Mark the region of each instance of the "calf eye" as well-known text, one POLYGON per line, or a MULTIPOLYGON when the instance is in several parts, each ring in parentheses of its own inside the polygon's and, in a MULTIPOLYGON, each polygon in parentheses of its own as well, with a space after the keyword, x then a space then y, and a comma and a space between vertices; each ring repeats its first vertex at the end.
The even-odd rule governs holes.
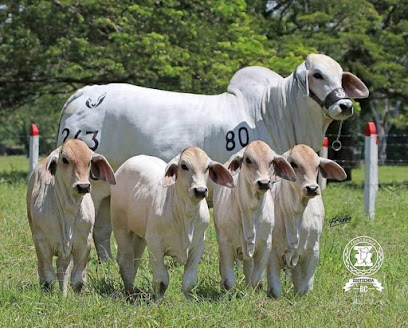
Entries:
POLYGON ((295 162, 291 162, 290 164, 292 167, 293 168, 297 168, 298 166, 295 162))
POLYGON ((188 170, 188 167, 184 164, 181 165, 181 166, 183 170, 188 170))
POLYGON ((253 163, 252 162, 247 156, 246 161, 246 163, 249 164, 253 163))
POLYGON ((69 162, 64 156, 62 160, 64 162, 62 163, 69 164, 69 162))
POLYGON ((313 76, 314 78, 319 79, 323 79, 323 76, 319 73, 314 73, 313 76))

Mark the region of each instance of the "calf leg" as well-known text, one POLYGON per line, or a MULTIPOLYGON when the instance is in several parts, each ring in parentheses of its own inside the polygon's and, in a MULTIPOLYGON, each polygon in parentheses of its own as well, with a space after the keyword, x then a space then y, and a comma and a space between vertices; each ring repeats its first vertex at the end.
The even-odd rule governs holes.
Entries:
POLYGON ((53 284, 56 280, 56 276, 55 271, 52 264, 53 255, 52 250, 48 243, 45 239, 41 238, 34 238, 34 242, 38 260, 38 272, 39 276, 40 284, 43 289, 47 291, 51 289, 53 284))
POLYGON ((261 279, 267 265, 270 252, 270 248, 268 247, 267 247, 266 243, 261 243, 257 246, 257 250, 254 256, 254 266, 252 271, 251 280, 251 286, 254 288, 262 287, 261 284, 261 279))
POLYGON ((164 256, 163 252, 159 249, 149 249, 149 260, 153 273, 153 288, 155 299, 158 300, 162 298, 164 294, 167 289, 169 282, 169 276, 167 268, 164 263, 164 256))
POLYGON ((71 275, 71 285, 75 292, 81 292, 86 283, 86 268, 89 257, 91 246, 91 234, 89 234, 88 240, 84 241, 85 242, 77 243, 80 245, 75 245, 73 255, 73 260, 74 266, 71 275))
POLYGON ((146 247, 146 243, 145 239, 138 237, 135 233, 133 237, 134 255, 134 277, 137 273, 138 269, 140 265, 141 259, 144 251, 146 247))
POLYGON ((235 283, 235 274, 233 269, 234 265, 234 256, 233 249, 230 245, 220 244, 219 247, 219 267, 221 278, 220 284, 222 288, 229 290, 234 287, 235 283))
POLYGON ((56 262, 57 266, 57 277, 59 284, 61 292, 62 290, 63 296, 66 296, 67 294, 68 277, 69 273, 69 265, 71 261, 71 256, 64 257, 61 255, 59 255, 56 262))
POLYGON ((204 236, 203 239, 196 247, 191 249, 188 256, 187 263, 185 264, 182 285, 182 289, 186 298, 190 298, 192 293, 192 289, 197 285, 197 271, 198 265, 201 259, 204 248, 204 236))
POLYGON ((119 271, 123 281, 125 289, 126 295, 134 295, 133 285, 135 276, 135 265, 134 260, 135 256, 134 237, 133 233, 128 233, 121 229, 115 229, 114 232, 118 247, 117 260, 119 267, 119 271))
POLYGON ((243 268, 245 279, 247 285, 251 285, 251 278, 254 265, 254 261, 252 257, 251 259, 243 260, 243 268))
POLYGON ((313 290, 314 275, 318 261, 318 252, 317 254, 313 254, 309 257, 305 258, 305 260, 298 264, 292 271, 292 276, 294 287, 294 291, 295 295, 302 296, 306 294, 309 291, 313 290))
POLYGON ((105 262, 113 258, 111 253, 110 240, 112 229, 110 211, 110 197, 105 197, 101 202, 96 216, 95 221, 93 232, 94 241, 99 261, 101 262, 105 262))
POLYGON ((281 267, 278 257, 275 252, 271 252, 269 258, 267 266, 267 280, 268 286, 267 293, 268 297, 272 297, 276 299, 277 299, 281 296, 282 290, 282 284, 280 279, 280 275, 281 267))

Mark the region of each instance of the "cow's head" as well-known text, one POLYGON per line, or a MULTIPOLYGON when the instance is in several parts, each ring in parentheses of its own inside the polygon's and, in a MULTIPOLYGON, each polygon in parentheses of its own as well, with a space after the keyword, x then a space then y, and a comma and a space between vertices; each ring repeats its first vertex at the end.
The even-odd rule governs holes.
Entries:
POLYGON ((49 177, 54 176, 57 181, 68 189, 74 197, 79 197, 91 191, 91 185, 89 179, 90 175, 94 179, 102 180, 112 184, 116 183, 114 172, 104 156, 92 152, 82 140, 70 139, 50 154, 46 161, 46 169, 49 177))
MULTIPOLYGON (((272 185, 271 180, 273 174, 294 182, 296 179, 295 173, 287 161, 281 156, 276 154, 265 142, 258 140, 252 142, 247 146, 230 158, 228 169, 234 175, 240 173, 239 179, 243 182, 244 186, 248 186, 249 192, 253 195, 261 195, 266 191, 270 189, 272 185)), ((239 191, 244 192, 244 190, 239 191)))
POLYGON ((318 170, 325 178, 334 179, 340 181, 344 180, 347 176, 342 167, 333 161, 318 156, 314 150, 308 146, 301 144, 293 147, 283 155, 293 168, 296 174, 296 181, 293 185, 299 197, 306 202, 310 199, 320 194, 320 188, 317 182, 318 170))
POLYGON ((299 66, 295 71, 294 76, 306 96, 309 96, 319 104, 325 115, 332 119, 339 120, 343 120, 353 115, 353 102, 348 98, 368 98, 369 92, 364 83, 357 77, 349 72, 344 72, 339 64, 330 57, 320 54, 311 54, 307 56, 306 61, 299 66))
POLYGON ((218 162, 212 161, 202 149, 195 147, 189 147, 184 150, 177 156, 168 163, 165 170, 165 174, 163 182, 163 187, 166 187, 175 183, 178 192, 187 194, 192 201, 199 201, 208 195, 207 181, 209 176, 214 183, 231 188, 234 186, 232 176, 226 168, 218 162))

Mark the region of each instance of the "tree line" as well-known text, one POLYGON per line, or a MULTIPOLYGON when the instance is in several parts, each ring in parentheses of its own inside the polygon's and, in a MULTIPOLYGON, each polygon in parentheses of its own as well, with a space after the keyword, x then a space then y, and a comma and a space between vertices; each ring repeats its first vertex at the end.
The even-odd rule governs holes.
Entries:
MULTIPOLYGON (((142 1, 86 0, 11 0, 0 6, 0 145, 11 147, 26 147, 29 123, 34 120, 40 127, 42 134, 40 148, 45 153, 54 148, 59 113, 67 98, 76 90, 87 84, 103 84, 113 82, 124 82, 148 87, 192 93, 213 94, 224 92, 233 74, 240 68, 251 65, 265 66, 285 76, 290 74, 311 52, 324 53, 334 58, 347 70, 359 76, 370 89, 370 97, 356 105, 357 115, 345 124, 344 133, 362 131, 362 124, 369 119, 375 120, 380 134, 407 131, 408 95, 408 46, 408 3, 395 0, 272 0, 206 0, 146 0, 142 1)), ((380 136, 381 159, 386 160, 386 140, 380 136)))

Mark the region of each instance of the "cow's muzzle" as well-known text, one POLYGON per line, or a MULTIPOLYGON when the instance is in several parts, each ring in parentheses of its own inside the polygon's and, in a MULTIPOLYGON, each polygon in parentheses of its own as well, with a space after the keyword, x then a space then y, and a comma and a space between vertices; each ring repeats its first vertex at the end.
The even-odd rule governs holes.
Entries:
POLYGON ((90 192, 91 186, 90 184, 77 184, 76 187, 79 194, 85 194, 90 192))

